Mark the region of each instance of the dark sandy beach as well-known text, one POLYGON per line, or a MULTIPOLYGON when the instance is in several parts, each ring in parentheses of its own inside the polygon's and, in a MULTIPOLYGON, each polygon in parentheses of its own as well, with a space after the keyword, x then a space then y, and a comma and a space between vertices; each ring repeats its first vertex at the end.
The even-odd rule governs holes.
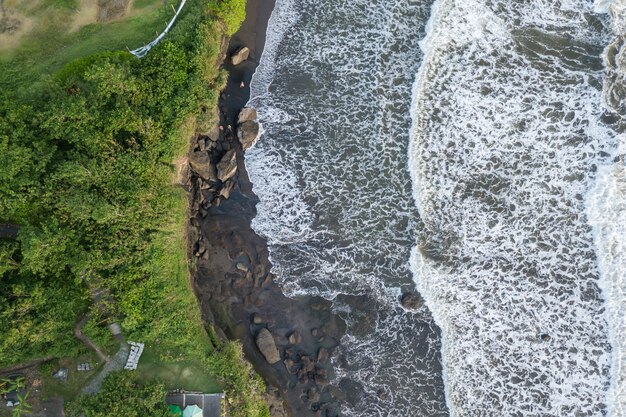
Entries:
MULTIPOLYGON (((256 214, 257 198, 254 194, 245 168, 243 147, 236 137, 236 120, 239 112, 249 99, 249 84, 262 52, 267 24, 274 5, 273 0, 248 0, 246 20, 238 33, 233 36, 230 42, 224 67, 230 74, 228 84, 219 101, 221 131, 214 129, 213 134, 199 135, 191 154, 207 153, 214 168, 230 150, 235 150, 237 169, 235 175, 226 181, 204 179, 192 171, 190 179, 192 186, 190 239, 197 262, 193 285, 205 320, 216 324, 226 337, 239 340, 243 346, 245 354, 257 371, 274 390, 269 390, 275 398, 282 399, 288 416, 338 416, 338 401, 345 396, 340 390, 329 385, 333 373, 330 359, 344 331, 344 323, 330 311, 331 303, 325 300, 307 297, 295 299, 285 297, 271 272, 267 243, 251 229, 251 221, 256 214), (255 339, 264 327, 271 332, 281 359, 271 366, 258 348, 255 339), (250 58, 234 68, 228 57, 242 46, 250 47, 250 58)), ((272 406, 272 416, 285 415, 280 406, 272 406)))

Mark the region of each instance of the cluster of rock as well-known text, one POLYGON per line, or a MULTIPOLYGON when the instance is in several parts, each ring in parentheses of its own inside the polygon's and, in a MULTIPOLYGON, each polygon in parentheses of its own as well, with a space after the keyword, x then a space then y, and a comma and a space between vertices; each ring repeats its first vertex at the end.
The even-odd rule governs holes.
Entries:
MULTIPOLYGON (((268 328, 262 327, 257 334, 256 339, 257 347, 269 364, 276 366, 284 366, 289 374, 294 377, 294 383, 300 386, 302 394, 300 398, 307 404, 310 411, 315 415, 321 415, 324 403, 323 396, 336 398, 344 398, 345 394, 337 388, 329 386, 328 372, 331 367, 329 360, 333 351, 323 346, 318 346, 316 354, 310 355, 300 346, 303 342, 303 337, 298 330, 294 330, 282 335, 274 336, 268 328), (288 341, 282 352, 282 365, 280 365, 281 357, 276 339, 288 341)), ((321 329, 313 328, 310 333, 312 340, 319 343, 324 342, 325 337, 321 329)), ((251 316, 251 322, 256 325, 262 325, 269 320, 256 313, 251 316)))
MULTIPOLYGON (((215 127, 205 135, 197 135, 195 143, 179 173, 179 182, 191 193, 190 218, 198 217, 205 218, 210 208, 214 206, 219 206, 223 200, 230 198, 232 192, 237 186, 237 175, 241 151, 249 149, 258 138, 260 130, 255 109, 251 108, 244 108, 239 115, 235 131, 230 125, 226 126, 220 125, 215 127)), ((203 239, 197 232, 191 232, 196 236, 191 236, 194 246, 194 256, 207 259, 208 255, 203 239)))

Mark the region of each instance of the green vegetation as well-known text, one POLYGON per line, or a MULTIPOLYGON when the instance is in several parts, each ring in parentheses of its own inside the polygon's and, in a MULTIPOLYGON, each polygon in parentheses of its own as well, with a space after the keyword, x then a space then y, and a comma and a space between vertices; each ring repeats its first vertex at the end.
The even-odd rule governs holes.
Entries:
MULTIPOLYGON (((175 160, 186 152, 191 135, 208 121, 226 77, 216 67, 222 36, 234 32, 245 16, 245 0, 190 0, 170 34, 141 61, 125 51, 113 51, 126 45, 134 47, 149 41, 171 15, 148 0, 137 4, 149 12, 109 24, 89 24, 74 32, 51 33, 78 2, 51 0, 38 2, 40 10, 56 9, 47 25, 42 23, 16 47, 0 55, 0 221, 19 225, 18 240, 0 239, 0 367, 47 356, 76 358, 86 351, 72 333, 78 318, 90 308, 90 292, 85 280, 94 278, 111 296, 110 310, 120 323, 128 339, 146 343, 146 361, 132 377, 125 373, 110 375, 100 395, 73 402, 89 416, 133 414, 112 401, 136 406, 135 400, 143 398, 141 416, 158 415, 165 388, 226 389, 230 416, 267 416, 267 408, 262 401, 263 384, 244 360, 237 344, 220 342, 206 334, 189 281, 185 236, 187 222, 185 191, 175 186, 175 160)), ((117 349, 106 328, 107 319, 93 312, 83 332, 110 353, 117 349)), ((72 388, 65 392, 43 389, 72 399, 78 391, 72 388)), ((77 380, 68 385, 77 388, 85 381, 77 380)), ((23 11, 34 16, 37 10, 23 11)))
POLYGON ((94 396, 84 396, 75 402, 71 403, 68 407, 69 416, 74 417, 82 416, 84 412, 85 417, 110 417, 114 416, 137 417, 168 417, 168 412, 163 399, 167 389, 164 384, 155 380, 145 383, 138 383, 131 373, 125 372, 119 372, 110 375, 104 382, 102 391, 94 396))
POLYGON ((46 363, 39 366, 39 373, 42 378, 43 398, 48 398, 60 396, 68 400, 76 398, 94 375, 103 368, 103 362, 92 352, 88 352, 73 358, 63 358, 54 360, 46 363), (69 369, 68 379, 64 382, 60 382, 52 377, 53 372, 57 371, 63 367, 69 369), (86 362, 90 363, 93 368, 91 371, 76 372, 77 365, 86 362))

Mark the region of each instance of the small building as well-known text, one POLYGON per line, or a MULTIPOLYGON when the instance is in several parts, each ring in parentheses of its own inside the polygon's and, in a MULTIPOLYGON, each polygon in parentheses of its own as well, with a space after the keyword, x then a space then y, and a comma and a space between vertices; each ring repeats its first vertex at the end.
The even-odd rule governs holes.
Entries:
POLYGON ((179 391, 181 392, 171 392, 166 395, 166 403, 169 405, 179 406, 182 411, 188 406, 196 406, 202 409, 202 417, 223 417, 223 401, 225 397, 224 393, 209 394, 192 392, 179 391))

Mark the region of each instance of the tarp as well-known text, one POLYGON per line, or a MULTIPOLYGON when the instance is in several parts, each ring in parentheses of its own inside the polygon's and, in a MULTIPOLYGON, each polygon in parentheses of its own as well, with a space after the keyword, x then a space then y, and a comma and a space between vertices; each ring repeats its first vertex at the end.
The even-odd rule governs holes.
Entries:
POLYGON ((182 417, 183 414, 181 408, 177 405, 169 405, 169 410, 171 415, 175 417, 182 417))
POLYGON ((203 415, 203 411, 201 408, 196 405, 191 405, 186 407, 183 413, 183 417, 202 417, 203 415))

